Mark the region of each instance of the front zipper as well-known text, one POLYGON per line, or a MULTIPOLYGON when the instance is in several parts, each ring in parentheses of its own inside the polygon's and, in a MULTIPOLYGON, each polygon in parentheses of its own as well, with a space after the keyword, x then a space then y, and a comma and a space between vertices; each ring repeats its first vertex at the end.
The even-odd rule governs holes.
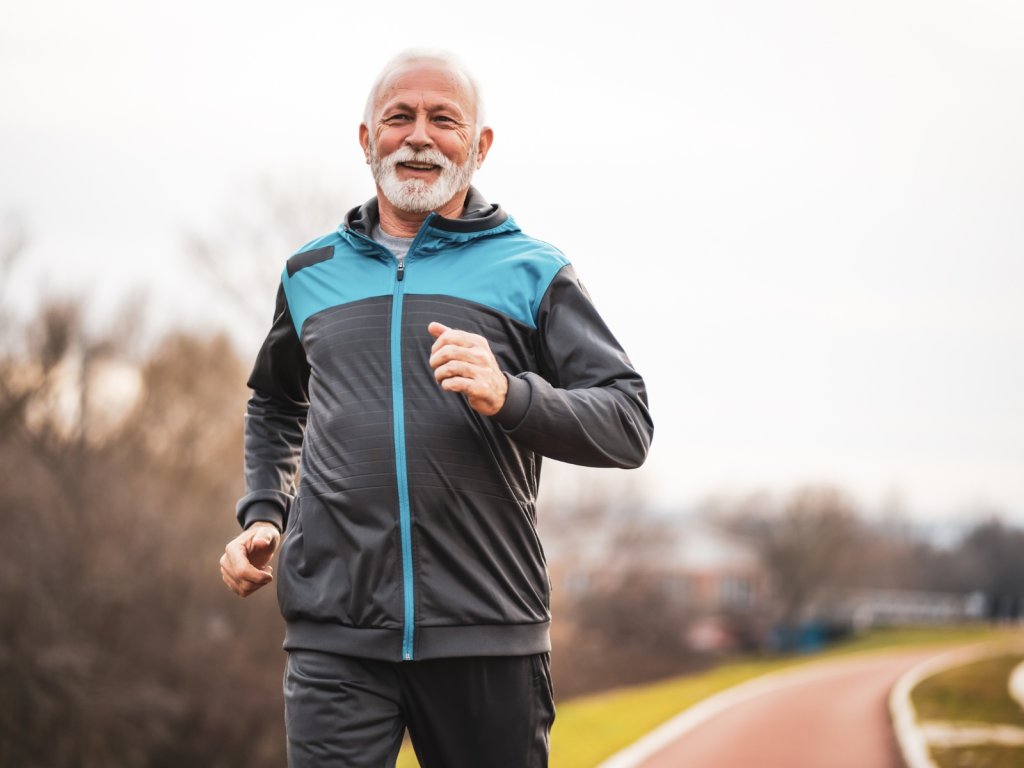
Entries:
POLYGON ((390 338, 395 457, 399 507, 403 581, 403 627, 402 660, 413 660, 414 610, 414 586, 412 562, 411 523, 411 508, 409 496, 404 423, 404 389, 402 371, 401 340, 402 308, 403 308, 405 259, 400 257, 397 261, 396 275, 393 297, 390 338))
POLYGON ((404 257, 397 257, 389 249, 360 232, 352 233, 396 261, 392 301, 390 336, 390 350, 393 426, 396 478, 398 494, 402 568, 403 606, 402 661, 414 660, 415 614, 415 602, 412 541, 411 532, 411 506, 406 452, 402 355, 402 320, 405 285, 406 262, 428 230, 427 226, 436 213, 429 213, 404 257))
POLYGON ((405 257, 396 257, 396 267, 391 318, 390 349, 396 473, 398 492, 403 580, 403 628, 402 661, 414 660, 415 604, 413 561, 411 530, 411 506, 409 489, 405 434, 403 369, 402 364, 402 318, 404 299, 406 262, 426 233, 428 224, 435 214, 430 213, 412 243, 405 257))

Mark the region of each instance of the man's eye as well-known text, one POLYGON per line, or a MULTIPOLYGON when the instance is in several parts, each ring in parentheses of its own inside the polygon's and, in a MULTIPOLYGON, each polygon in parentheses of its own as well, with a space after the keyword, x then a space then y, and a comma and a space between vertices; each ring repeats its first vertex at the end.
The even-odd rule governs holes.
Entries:
POLYGON ((451 117, 443 115, 438 115, 433 119, 437 122, 452 123, 453 125, 456 121, 451 117))
POLYGON ((402 114, 394 114, 396 115, 391 115, 385 118, 384 122, 388 123, 405 121, 410 119, 408 115, 402 114))

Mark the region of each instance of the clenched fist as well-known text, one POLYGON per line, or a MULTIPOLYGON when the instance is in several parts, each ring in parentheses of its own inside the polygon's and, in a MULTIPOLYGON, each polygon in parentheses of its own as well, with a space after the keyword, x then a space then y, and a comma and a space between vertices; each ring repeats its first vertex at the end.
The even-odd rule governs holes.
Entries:
POLYGON ((444 390, 463 394, 472 408, 483 415, 491 416, 497 413, 504 404, 508 389, 508 381, 499 366, 486 339, 476 334, 450 328, 433 321, 428 327, 428 331, 435 339, 429 359, 435 378, 444 390))
POLYGON ((273 570, 269 563, 280 542, 281 534, 273 524, 264 522, 256 522, 228 544, 220 560, 220 568, 223 581, 236 594, 241 597, 246 597, 273 580, 273 570))

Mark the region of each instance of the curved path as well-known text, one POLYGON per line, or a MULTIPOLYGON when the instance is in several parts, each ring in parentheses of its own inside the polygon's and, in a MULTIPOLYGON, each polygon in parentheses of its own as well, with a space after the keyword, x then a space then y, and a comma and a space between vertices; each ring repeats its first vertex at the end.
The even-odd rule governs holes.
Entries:
POLYGON ((901 763, 889 719, 887 701, 889 690, 906 670, 941 651, 915 650, 866 654, 861 656, 816 662, 756 680, 720 695, 718 703, 708 700, 705 711, 685 713, 676 723, 676 738, 652 753, 649 745, 663 740, 671 725, 667 725, 661 739, 649 739, 646 751, 641 743, 606 762, 604 766, 619 768, 900 768, 901 763))

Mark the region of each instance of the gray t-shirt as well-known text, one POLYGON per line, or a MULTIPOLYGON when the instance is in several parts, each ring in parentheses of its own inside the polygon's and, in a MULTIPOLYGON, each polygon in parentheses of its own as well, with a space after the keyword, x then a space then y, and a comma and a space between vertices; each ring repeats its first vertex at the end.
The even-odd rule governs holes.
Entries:
POLYGON ((410 237, 397 237, 387 234, 378 224, 373 227, 371 235, 373 240, 381 244, 390 250, 396 257, 400 259, 404 258, 412 244, 414 238, 410 237))

